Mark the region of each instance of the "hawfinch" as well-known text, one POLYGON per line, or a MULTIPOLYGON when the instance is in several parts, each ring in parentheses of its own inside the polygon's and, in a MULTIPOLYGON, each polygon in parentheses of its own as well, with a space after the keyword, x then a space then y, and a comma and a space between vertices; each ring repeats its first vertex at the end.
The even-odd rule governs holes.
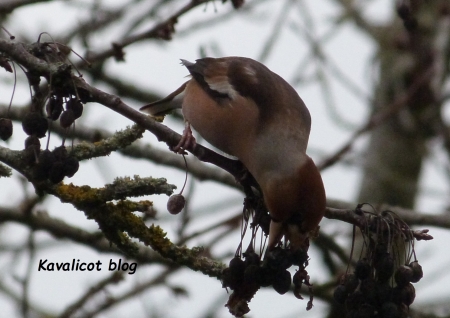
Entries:
POLYGON ((182 60, 182 64, 187 68, 192 77, 177 90, 162 100, 142 107, 141 110, 152 115, 157 115, 176 107, 167 102, 184 91, 182 106, 186 127, 181 143, 173 150, 185 149, 191 147, 193 138, 189 126, 192 125, 204 139, 222 151, 238 158, 256 179, 263 193, 264 201, 271 215, 268 249, 273 249, 284 236, 290 243, 293 249, 307 247, 307 239, 310 234, 316 231, 325 211, 325 192, 320 173, 312 160, 306 153, 311 124, 310 113, 302 100, 293 88, 286 81, 262 64, 252 59, 240 57, 226 57, 222 58, 202 58, 193 63, 182 60))

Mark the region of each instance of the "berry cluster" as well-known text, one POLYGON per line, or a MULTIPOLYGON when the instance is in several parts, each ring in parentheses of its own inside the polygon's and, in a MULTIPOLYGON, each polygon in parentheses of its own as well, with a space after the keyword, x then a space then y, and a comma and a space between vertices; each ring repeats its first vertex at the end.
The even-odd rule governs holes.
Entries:
POLYGON ((353 273, 348 273, 341 278, 340 283, 334 291, 334 298, 336 302, 345 305, 347 312, 347 317, 390 318, 408 318, 409 307, 415 299, 415 289, 412 283, 417 283, 423 276, 422 268, 416 259, 411 232, 408 226, 391 212, 384 212, 380 214, 370 214, 367 218, 367 226, 362 230, 364 241, 365 256, 356 262, 353 273))
MULTIPOLYGON (((25 157, 32 166, 32 176, 35 181, 43 181, 47 179, 53 183, 60 183, 66 176, 70 178, 79 170, 79 163, 76 157, 69 155, 65 146, 58 147, 51 151, 47 149, 41 151, 36 144, 30 144, 25 151, 25 157)), ((32 137, 28 137, 26 141, 26 146, 28 140, 32 137)))
POLYGON ((52 151, 48 149, 41 151, 41 146, 39 138, 45 137, 49 127, 49 121, 55 121, 59 119, 61 127, 68 128, 74 123, 75 119, 79 118, 83 111, 83 104, 77 99, 71 96, 63 103, 64 98, 59 95, 51 95, 47 102, 46 107, 47 118, 44 118, 40 112, 32 111, 26 114, 22 122, 22 127, 25 133, 30 136, 25 141, 25 159, 28 165, 32 166, 32 176, 34 180, 39 181, 49 180, 53 183, 59 183, 66 177, 72 177, 78 170, 79 166, 79 162, 73 155, 69 155, 64 145, 56 148, 52 151))
MULTIPOLYGON (((238 317, 243 315, 249 312, 248 303, 259 288, 272 286, 273 289, 281 295, 287 293, 294 284, 294 295, 300 299, 304 298, 299 294, 303 284, 311 288, 308 274, 305 268, 308 264, 308 256, 306 252, 299 249, 294 251, 289 248, 283 248, 279 246, 270 251, 267 251, 263 261, 251 246, 243 254, 243 259, 236 255, 229 263, 229 267, 225 269, 222 274, 223 287, 230 288, 233 292, 226 306, 227 306, 232 314, 238 317), (299 266, 299 270, 292 276, 288 270, 292 265, 299 266)), ((312 297, 307 308, 312 308, 312 297)))
MULTIPOLYGON (((22 124, 23 131, 29 136, 25 141, 24 159, 26 164, 31 168, 31 177, 37 181, 49 180, 54 183, 60 183, 66 176, 71 177, 78 171, 79 163, 75 156, 68 154, 63 141, 62 146, 56 148, 52 151, 48 150, 49 139, 47 142, 47 149, 41 151, 41 144, 40 139, 46 136, 52 123, 58 120, 61 127, 67 129, 83 114, 83 106, 82 97, 73 84, 72 77, 72 68, 69 64, 63 63, 59 65, 58 70, 47 78, 49 84, 48 93, 43 93, 40 83, 41 77, 31 72, 25 72, 30 86, 34 92, 29 112, 23 117, 22 124), (44 104, 46 117, 44 115, 44 104)), ((54 42, 50 43, 40 42, 41 34, 37 43, 33 44, 30 53, 48 63, 65 61, 71 49, 64 45, 54 42)), ((5 141, 13 135, 13 126, 10 118, 0 118, 0 138, 5 141)), ((5 68, 10 64, 4 56, 0 61, 0 66, 5 68)))

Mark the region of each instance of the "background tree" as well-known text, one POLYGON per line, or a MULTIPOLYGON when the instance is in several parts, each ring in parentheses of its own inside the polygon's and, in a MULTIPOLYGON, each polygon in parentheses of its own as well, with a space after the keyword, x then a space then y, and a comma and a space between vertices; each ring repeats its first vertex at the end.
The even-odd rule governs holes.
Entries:
POLYGON ((243 196, 242 185, 234 180, 241 168, 235 161, 202 146, 186 157, 189 177, 184 194, 188 202, 181 214, 172 217, 166 211, 167 196, 183 187, 185 166, 183 158, 168 151, 166 146, 176 144, 183 124, 180 115, 166 117, 163 125, 134 110, 161 97, 180 84, 187 72, 177 64, 178 57, 192 60, 204 56, 242 55, 260 60, 296 87, 312 113, 313 123, 309 152, 321 168, 328 196, 327 218, 322 222, 320 236, 311 244, 309 273, 315 288, 315 309, 305 312, 306 303, 289 294, 280 296, 271 289, 261 289, 252 300, 250 314, 259 317, 325 317, 341 317, 343 311, 332 299, 333 291, 349 260, 351 225, 359 220, 352 210, 358 202, 371 202, 377 211, 392 209, 411 226, 430 227, 436 240, 415 245, 417 253, 426 276, 417 286, 417 298, 411 310, 411 317, 439 317, 449 315, 445 247, 450 221, 446 213, 447 199, 449 133, 447 124, 450 23, 450 6, 447 0, 431 1, 348 1, 344 0, 226 1, 189 0, 165 1, 27 1, 13 0, 0 2, 0 26, 5 28, 0 38, 0 110, 0 129, 9 130, 6 118, 13 121, 13 136, 0 144, 0 184, 1 256, 0 300, 7 316, 42 317, 142 316, 227 317, 227 293, 216 278, 222 278, 222 271, 239 245, 243 196), (50 262, 102 262, 102 270, 89 272, 38 272, 39 264, 46 259, 50 262), (65 102, 64 120, 52 122, 37 147, 35 138, 27 138, 27 150, 23 150, 27 135, 41 135, 49 119, 42 120, 46 104, 59 105, 65 102), (38 148, 51 150, 64 144, 69 153, 59 150, 59 169, 36 162, 38 148), (138 264, 136 271, 107 271, 108 263, 119 261, 138 264), (80 168, 69 180, 70 170, 79 160, 80 168))

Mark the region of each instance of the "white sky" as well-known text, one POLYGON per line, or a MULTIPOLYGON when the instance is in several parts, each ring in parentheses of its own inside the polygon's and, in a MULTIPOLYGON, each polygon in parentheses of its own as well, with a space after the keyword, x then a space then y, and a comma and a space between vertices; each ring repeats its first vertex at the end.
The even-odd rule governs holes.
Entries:
MULTIPOLYGON (((226 22, 197 32, 193 35, 185 36, 183 31, 202 19, 209 20, 231 9, 229 4, 216 3, 217 13, 212 5, 202 6, 182 17, 176 27, 180 35, 175 34, 173 41, 162 44, 154 41, 126 47, 126 63, 107 62, 108 71, 141 87, 147 87, 165 94, 180 86, 188 72, 179 65, 179 58, 194 60, 199 57, 199 47, 203 46, 212 55, 211 43, 217 45, 223 56, 237 55, 258 59, 262 48, 282 8, 286 1, 263 1, 251 19, 238 14, 226 22)), ((369 105, 363 100, 354 96, 334 79, 330 78, 334 108, 341 118, 353 125, 347 128, 337 125, 324 101, 323 93, 316 83, 295 86, 309 108, 313 122, 309 150, 310 155, 317 161, 339 148, 368 115, 369 105)), ((124 305, 105 312, 98 317, 123 317, 131 310, 135 317, 145 317, 148 311, 164 313, 163 317, 198 317, 206 312, 210 303, 214 301, 225 304, 227 296, 220 282, 189 270, 182 270, 171 278, 170 283, 189 286, 189 298, 175 298, 164 288, 158 288, 124 305)), ((347 24, 336 30, 336 35, 324 45, 325 53, 363 92, 369 93, 376 77, 375 70, 371 63, 374 57, 374 46, 353 26, 347 24)), ((137 162, 114 154, 109 157, 92 160, 83 164, 75 177, 68 181, 81 185, 100 186, 118 176, 134 175, 164 177, 180 189, 184 180, 184 173, 141 161, 137 162)), ((85 17, 88 11, 60 2, 33 5, 14 13, 6 26, 10 32, 25 34, 34 39, 44 30, 56 36, 85 17)), ((106 270, 99 273, 43 273, 36 270, 32 273, 31 299, 44 308, 62 309, 79 297, 92 283, 109 275, 106 270)), ((301 9, 295 6, 290 9, 288 20, 268 59, 263 63, 290 82, 294 81, 298 65, 310 48, 304 37, 296 31, 304 26, 301 9)), ((438 287, 450 283, 450 276, 441 274, 450 257, 437 242, 450 238, 446 231, 431 229, 435 240, 430 243, 418 242, 417 247, 419 258, 425 271, 425 278, 417 286, 417 304, 435 298, 437 293, 444 296, 438 287)), ((323 317, 323 306, 316 300, 314 310, 305 312, 306 301, 296 300, 293 295, 281 296, 266 288, 258 292, 250 304, 251 311, 249 317, 293 317, 301 314, 304 318, 323 317)), ((446 207, 447 184, 443 172, 445 157, 439 155, 428 160, 423 172, 422 193, 417 203, 419 210, 438 213, 446 207)), ((355 201, 361 175, 359 168, 340 164, 322 173, 328 197, 348 201, 355 201)), ((193 211, 198 211, 218 201, 234 202, 220 217, 226 216, 227 211, 234 213, 241 209, 241 193, 206 182, 198 185, 197 192, 190 203, 193 211)), ((64 248, 48 248, 38 255, 36 262, 42 257, 55 261, 70 261, 74 258, 94 262, 101 259, 104 265, 111 259, 118 261, 117 255, 101 255, 74 244, 64 243, 64 248)), ((129 121, 99 105, 88 104, 85 108, 85 124, 113 131, 129 126, 129 121)), ((332 22, 337 14, 337 7, 328 0, 305 1, 316 25, 316 35, 324 35, 334 28, 332 22)), ((97 229, 97 223, 85 219, 84 214, 51 198, 44 206, 51 215, 72 224, 91 230, 97 229)), ((3 204, 15 204, 21 200, 21 190, 19 181, 0 179, 0 199, 3 204)), ((365 13, 371 20, 382 21, 391 18, 391 0, 369 1, 365 13)), ((160 219, 170 236, 178 224, 175 217, 164 214, 167 196, 152 198, 160 212, 160 219)), ((3 226, 0 235, 1 240, 17 243, 26 239, 26 231, 20 226, 3 226)), ((324 282, 324 269, 314 248, 310 254, 312 260, 309 267, 312 282, 324 282)), ((122 33, 123 29, 109 29, 96 38, 93 48, 104 49, 122 33)), ((160 268, 146 266, 138 269, 124 285, 133 284, 158 274, 160 268)), ((23 276, 28 259, 22 254, 16 259, 0 260, 0 268, 7 268, 14 261, 17 275, 23 276)), ((346 241, 337 235, 350 227, 326 220, 321 224, 327 233, 335 233, 339 243, 346 241)), ((24 137, 20 126, 15 126, 15 133, 9 146, 15 149, 22 149, 24 137)), ((0 306, 7 317, 20 317, 18 313, 8 300, 0 298, 0 306)), ((29 99, 28 87, 17 87, 15 103, 22 105, 29 99)), ((7 102, 11 88, 10 83, 0 82, 0 101, 7 102)), ((218 216, 204 214, 194 223, 201 227, 216 221, 218 216)), ((239 237, 238 233, 221 244, 226 250, 238 245, 239 237)), ((160 144, 147 132, 144 141, 165 149, 165 144, 160 144)), ((20 286, 2 270, 0 280, 5 280, 11 286, 20 286)), ((165 124, 177 131, 182 132, 182 127, 167 117, 165 124)), ((356 143, 358 150, 363 150, 367 140, 363 138, 356 143)), ((38 241, 50 241, 46 234, 39 233, 38 241)), ((183 6, 187 1, 176 0, 173 6, 183 6)), ((311 75, 313 68, 312 64, 305 69, 305 74, 311 75)), ((224 307, 220 317, 231 317, 224 307)), ((430 149, 439 149, 440 143, 430 144, 430 149)), ((102 1, 113 6, 122 1, 102 1)), ((60 142, 55 138, 51 142, 54 147, 60 142)), ((0 72, 0 80, 10 75, 0 72)), ((124 287, 109 289, 114 293, 124 287)))

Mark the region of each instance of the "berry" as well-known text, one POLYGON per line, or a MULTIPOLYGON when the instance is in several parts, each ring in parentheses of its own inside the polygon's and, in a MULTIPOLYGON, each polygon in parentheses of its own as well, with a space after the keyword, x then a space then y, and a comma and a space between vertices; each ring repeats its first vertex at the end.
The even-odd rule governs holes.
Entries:
POLYGON ((411 281, 413 283, 417 283, 423 277, 423 273, 422 266, 417 262, 419 261, 414 261, 409 264, 409 267, 411 267, 413 274, 411 281))
POLYGON ((71 155, 72 156, 68 156, 64 161, 64 165, 63 167, 65 176, 69 177, 70 178, 78 171, 79 167, 79 163, 78 159, 71 155))
POLYGON ((75 117, 73 111, 71 110, 67 110, 63 112, 62 113, 60 117, 60 126, 63 128, 67 128, 71 126, 74 122, 75 121, 75 117))
POLYGON ((412 268, 408 266, 402 265, 396 270, 394 278, 397 285, 401 287, 405 286, 411 282, 414 274, 412 268))
POLYGON ((60 116, 63 110, 63 101, 61 97, 53 96, 49 99, 49 100, 46 106, 46 108, 47 118, 48 118, 54 121, 58 119, 60 116))
POLYGON ((289 291, 289 290, 291 286, 291 275, 289 271, 285 270, 284 270, 277 273, 274 281, 272 285, 275 291, 282 295, 289 291))
POLYGON ((34 112, 30 112, 25 115, 25 116, 22 122, 22 127, 24 131, 27 135, 34 135, 40 138, 44 137, 48 129, 48 121, 39 114, 40 113, 34 112))
POLYGON ((175 194, 170 197, 167 203, 167 209, 171 214, 175 215, 181 212, 185 205, 185 199, 183 195, 179 194, 175 194))
POLYGON ((52 166, 49 172, 49 176, 48 177, 51 182, 55 184, 56 184, 62 181, 64 178, 65 177, 64 172, 63 163, 60 161, 56 161, 52 166))
POLYGON ((70 99, 70 100, 66 102, 66 110, 72 110, 74 114, 74 117, 75 119, 80 118, 83 112, 83 105, 80 100, 76 99, 70 99))
POLYGON ((371 271, 371 267, 367 259, 365 258, 358 260, 355 267, 355 274, 358 279, 363 280, 369 277, 371 271))
POLYGON ((11 137, 13 132, 13 127, 11 119, 5 118, 0 118, 0 138, 5 141, 11 137))
POLYGON ((340 304, 344 304, 347 299, 348 295, 348 293, 344 285, 338 285, 334 291, 333 297, 336 302, 340 304))

